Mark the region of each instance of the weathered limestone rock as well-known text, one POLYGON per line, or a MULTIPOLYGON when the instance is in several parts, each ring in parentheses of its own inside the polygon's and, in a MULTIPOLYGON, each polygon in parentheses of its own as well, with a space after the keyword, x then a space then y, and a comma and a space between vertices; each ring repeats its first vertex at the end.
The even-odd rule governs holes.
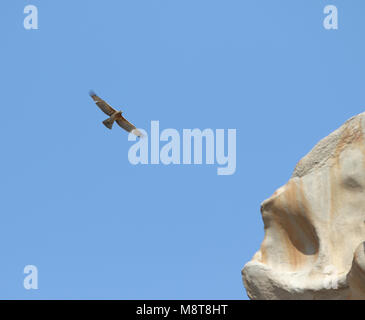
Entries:
POLYGON ((261 205, 262 218, 264 223, 265 235, 260 249, 244 267, 242 273, 244 284, 251 299, 365 299, 365 112, 350 119, 338 129, 322 140, 298 163, 290 180, 261 205))

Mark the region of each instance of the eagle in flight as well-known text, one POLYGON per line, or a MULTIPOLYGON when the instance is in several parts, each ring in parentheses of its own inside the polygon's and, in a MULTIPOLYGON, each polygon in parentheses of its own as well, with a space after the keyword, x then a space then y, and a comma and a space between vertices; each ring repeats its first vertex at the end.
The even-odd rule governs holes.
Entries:
POLYGON ((128 132, 132 132, 134 134, 138 137, 142 137, 143 136, 141 132, 132 124, 128 121, 122 116, 123 111, 118 111, 113 108, 105 101, 100 98, 92 91, 90 91, 90 95, 96 104, 103 112, 109 116, 109 118, 103 121, 103 123, 107 128, 112 129, 112 128, 114 121, 116 121, 118 125, 124 129, 128 132))

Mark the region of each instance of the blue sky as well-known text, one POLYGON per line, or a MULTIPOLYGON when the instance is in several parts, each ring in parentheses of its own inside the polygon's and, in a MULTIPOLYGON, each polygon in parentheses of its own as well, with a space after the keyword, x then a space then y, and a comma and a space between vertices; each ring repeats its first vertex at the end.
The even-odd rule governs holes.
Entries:
POLYGON ((363 41, 365 1, 271 0, 191 0, 87 1, 4 0, 0 9, 1 51, 0 55, 1 119, 0 131, 1 153, 0 164, 0 299, 248 299, 239 274, 243 266, 259 248, 264 235, 259 204, 288 180, 297 161, 319 141, 349 118, 365 110, 365 46, 363 41), (233 176, 218 176, 213 165, 130 165, 127 154, 132 142, 128 141, 127 134, 117 127, 110 132, 101 123, 106 117, 92 102, 88 95, 90 89, 125 112, 125 116, 139 127, 149 130, 151 120, 160 120, 160 128, 237 129, 237 170, 233 176), (323 28, 323 8, 328 4, 338 5, 340 29, 328 31, 323 28), (24 7, 29 4, 37 5, 39 13, 39 30, 24 30, 24 7), (25 290, 23 268, 30 264, 38 266, 39 290, 25 290))

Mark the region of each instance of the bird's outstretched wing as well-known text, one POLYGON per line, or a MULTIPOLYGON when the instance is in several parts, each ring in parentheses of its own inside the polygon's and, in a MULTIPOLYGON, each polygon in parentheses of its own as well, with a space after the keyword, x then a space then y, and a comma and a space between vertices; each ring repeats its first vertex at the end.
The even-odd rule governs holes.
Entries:
POLYGON ((96 104, 103 112, 109 116, 113 115, 113 114, 117 111, 113 108, 106 102, 100 98, 92 91, 89 92, 91 93, 89 93, 92 99, 94 100, 96 104))
POLYGON ((115 121, 117 122, 119 126, 126 130, 127 132, 131 132, 136 135, 136 136, 141 137, 143 136, 141 132, 132 124, 122 116, 121 116, 115 121))

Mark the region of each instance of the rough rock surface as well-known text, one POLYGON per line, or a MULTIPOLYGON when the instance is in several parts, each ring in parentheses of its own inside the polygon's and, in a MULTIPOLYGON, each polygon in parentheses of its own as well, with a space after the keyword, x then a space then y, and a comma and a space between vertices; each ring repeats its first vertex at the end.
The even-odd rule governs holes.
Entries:
POLYGON ((365 299, 365 112, 350 119, 338 129, 322 140, 298 163, 290 180, 260 205, 265 232, 264 239, 259 250, 242 270, 243 281, 249 297, 253 299, 365 299))

